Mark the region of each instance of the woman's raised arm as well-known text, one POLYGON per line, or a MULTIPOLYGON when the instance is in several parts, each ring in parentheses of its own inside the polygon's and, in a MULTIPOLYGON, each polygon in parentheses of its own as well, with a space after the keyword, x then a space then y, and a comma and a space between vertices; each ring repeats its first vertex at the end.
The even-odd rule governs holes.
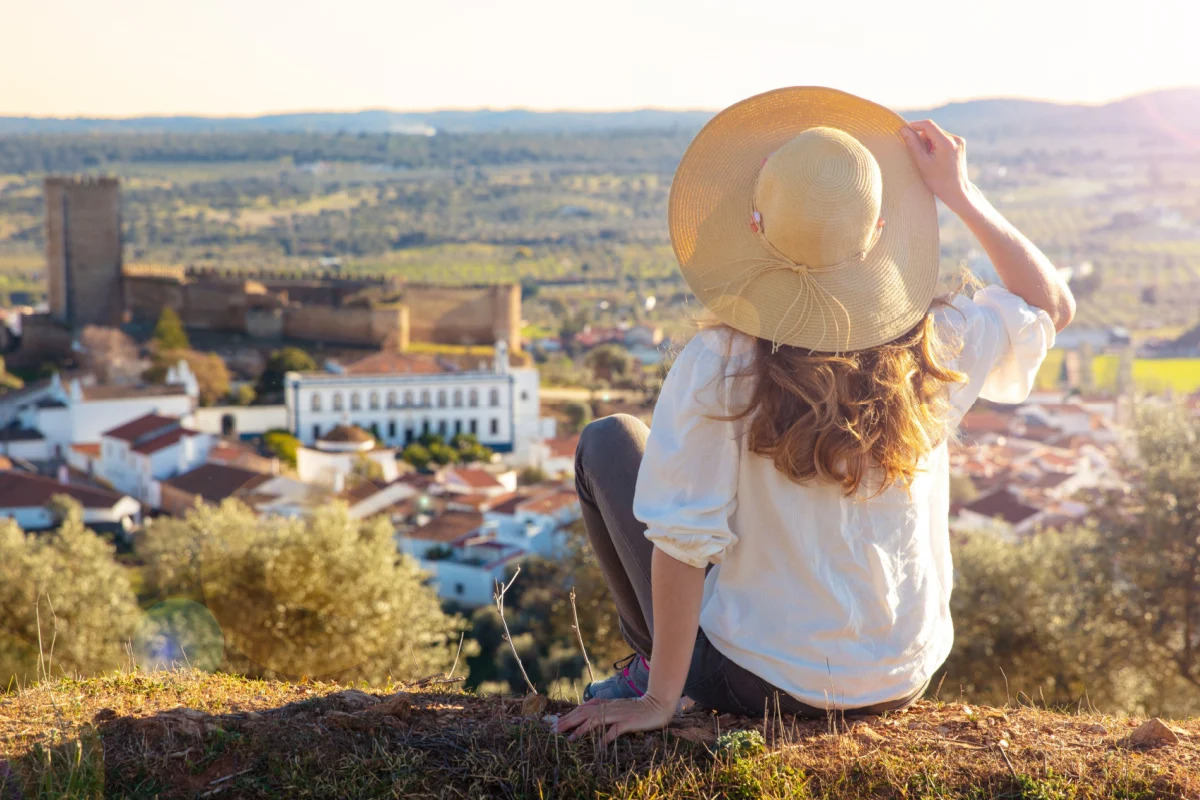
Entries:
POLYGON ((927 186, 946 206, 964 221, 983 247, 1005 287, 1031 305, 1046 311, 1054 322, 1057 331, 1063 330, 1073 318, 1076 308, 1073 293, 1041 250, 1022 234, 997 211, 969 179, 967 174, 965 141, 960 137, 946 132, 930 119, 911 123, 901 131, 911 155, 927 186))

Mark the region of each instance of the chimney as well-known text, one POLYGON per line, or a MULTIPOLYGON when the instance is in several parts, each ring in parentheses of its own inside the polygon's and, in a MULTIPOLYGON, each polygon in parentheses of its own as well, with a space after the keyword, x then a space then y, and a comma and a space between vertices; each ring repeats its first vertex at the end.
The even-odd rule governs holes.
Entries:
POLYGON ((70 485, 68 468, 66 464, 63 464, 58 467, 57 476, 58 482, 63 485, 70 485))

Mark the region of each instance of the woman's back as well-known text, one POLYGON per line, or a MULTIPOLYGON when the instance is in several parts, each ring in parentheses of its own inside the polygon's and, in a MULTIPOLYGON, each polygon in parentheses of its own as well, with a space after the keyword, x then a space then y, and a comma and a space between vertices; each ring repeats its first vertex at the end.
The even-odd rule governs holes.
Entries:
MULTIPOLYGON (((832 481, 792 482, 772 461, 750 451, 745 428, 751 421, 718 419, 737 410, 752 389, 743 373, 756 354, 752 338, 724 328, 699 333, 678 357, 660 395, 637 485, 633 512, 648 526, 647 537, 673 557, 697 566, 715 563, 706 580, 700 626, 717 649, 741 666, 806 703, 820 707, 861 707, 916 690, 946 658, 954 636, 948 610, 952 576, 948 539, 948 456, 945 441, 923 456, 910 487, 894 484, 876 495, 869 480, 849 497, 832 481)), ((996 285, 935 312, 937 334, 963 345, 952 366, 968 376, 951 390, 953 425, 978 397, 1017 403, 1028 394, 1035 373, 1055 337, 1050 316, 996 285)))

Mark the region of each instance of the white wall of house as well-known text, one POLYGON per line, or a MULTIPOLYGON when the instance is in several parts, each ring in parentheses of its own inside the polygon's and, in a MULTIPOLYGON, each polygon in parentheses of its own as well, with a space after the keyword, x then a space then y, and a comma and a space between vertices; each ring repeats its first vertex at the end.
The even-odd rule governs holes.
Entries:
POLYGON ((52 459, 57 455, 58 451, 54 443, 47 439, 26 439, 0 442, 0 455, 5 455, 10 457, 32 461, 43 461, 52 459))
POLYGON ((160 504, 157 483, 187 472, 204 463, 214 442, 214 438, 206 433, 185 437, 174 443, 150 453, 138 453, 124 440, 111 437, 102 437, 100 458, 96 461, 96 472, 116 489, 155 507, 160 504))
POLYGON ((416 495, 418 491, 413 487, 404 483, 392 483, 361 501, 349 507, 349 513, 352 518, 363 519, 375 514, 397 503, 416 495))
POLYGON ((308 447, 299 447, 297 451, 297 473, 300 480, 307 483, 313 483, 340 490, 351 476, 359 459, 365 458, 379 465, 382 473, 383 480, 390 483, 399 477, 399 470, 396 460, 396 451, 389 449, 379 449, 362 452, 327 452, 308 447))
POLYGON ((247 406, 217 406, 197 408, 194 415, 193 427, 198 430, 215 435, 222 435, 226 419, 232 420, 237 435, 260 435, 271 429, 288 429, 288 416, 287 405, 279 405, 247 406))
MULTIPOLYGON (((119 524, 127 518, 132 525, 140 522, 141 505, 131 497, 121 497, 111 508, 83 508, 83 521, 85 525, 100 524, 119 524)), ((13 519, 23 530, 40 530, 54 527, 57 523, 48 508, 42 506, 0 508, 0 518, 13 519)))
POLYGON ((453 600, 468 606, 480 606, 492 604, 495 588, 495 581, 505 579, 506 562, 489 567, 458 563, 450 560, 421 560, 421 567, 431 574, 434 589, 442 599, 453 600))

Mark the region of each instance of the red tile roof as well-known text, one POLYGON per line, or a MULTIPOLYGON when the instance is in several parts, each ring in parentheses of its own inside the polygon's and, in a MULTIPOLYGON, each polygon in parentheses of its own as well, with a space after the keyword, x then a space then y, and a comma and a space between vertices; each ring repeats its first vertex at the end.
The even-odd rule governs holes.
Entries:
POLYGON ((450 470, 447 474, 455 476, 463 483, 472 488, 483 489, 493 489, 497 487, 503 488, 503 484, 492 474, 484 470, 476 468, 465 467, 450 470))
POLYGON ((44 506, 55 494, 64 494, 70 496, 86 508, 111 508, 122 499, 124 495, 101 488, 76 484, 64 484, 50 478, 26 472, 7 471, 0 473, 0 507, 7 508, 44 506))
POLYGON ((382 351, 367 356, 345 367, 345 373, 358 375, 379 374, 435 374, 450 371, 432 355, 399 353, 392 351, 382 351))
POLYGON ((545 440, 544 444, 548 449, 551 457, 560 458, 574 458, 580 438, 579 433, 572 436, 554 438, 545 440))
POLYGON ((990 410, 980 409, 973 409, 965 414, 960 424, 961 429, 969 433, 990 433, 1003 434, 1008 432, 1013 415, 990 410))
POLYGON ((407 534, 412 539, 445 543, 452 543, 474 532, 483 525, 483 517, 479 512, 456 511, 445 511, 434 518, 425 525, 412 530, 407 534))
POLYGON ((1017 524, 1037 514, 1040 510, 1021 502, 1008 488, 1002 488, 976 500, 964 506, 964 510, 968 510, 989 518, 998 516, 1010 524, 1017 524))
POLYGON ((495 499, 497 502, 493 503, 487 510, 491 513, 510 515, 514 514, 520 505, 529 499, 531 495, 523 492, 515 492, 495 499))
POLYGON ((173 427, 179 426, 179 418, 150 413, 103 432, 101 436, 119 439, 131 443, 137 442, 145 437, 163 432, 173 427))
POLYGON ((186 395, 186 390, 183 384, 147 384, 134 386, 130 385, 94 385, 81 387, 81 392, 85 401, 91 401, 121 399, 138 399, 146 397, 186 395))
POLYGON ((84 455, 92 457, 99 457, 101 450, 100 443, 76 443, 71 445, 71 449, 84 455))
POLYGON ((165 485, 180 491, 199 496, 210 502, 218 503, 240 491, 250 490, 270 480, 272 476, 237 467, 208 463, 200 466, 188 472, 165 481, 165 485))
POLYGON ((131 448, 135 452, 143 454, 151 454, 177 443, 187 436, 197 436, 199 432, 185 428, 179 427, 156 437, 139 442, 131 448))
POLYGON ((575 491, 568 488, 562 488, 534 497, 521 506, 521 510, 542 514, 553 514, 558 511, 578 503, 579 499, 575 491))

